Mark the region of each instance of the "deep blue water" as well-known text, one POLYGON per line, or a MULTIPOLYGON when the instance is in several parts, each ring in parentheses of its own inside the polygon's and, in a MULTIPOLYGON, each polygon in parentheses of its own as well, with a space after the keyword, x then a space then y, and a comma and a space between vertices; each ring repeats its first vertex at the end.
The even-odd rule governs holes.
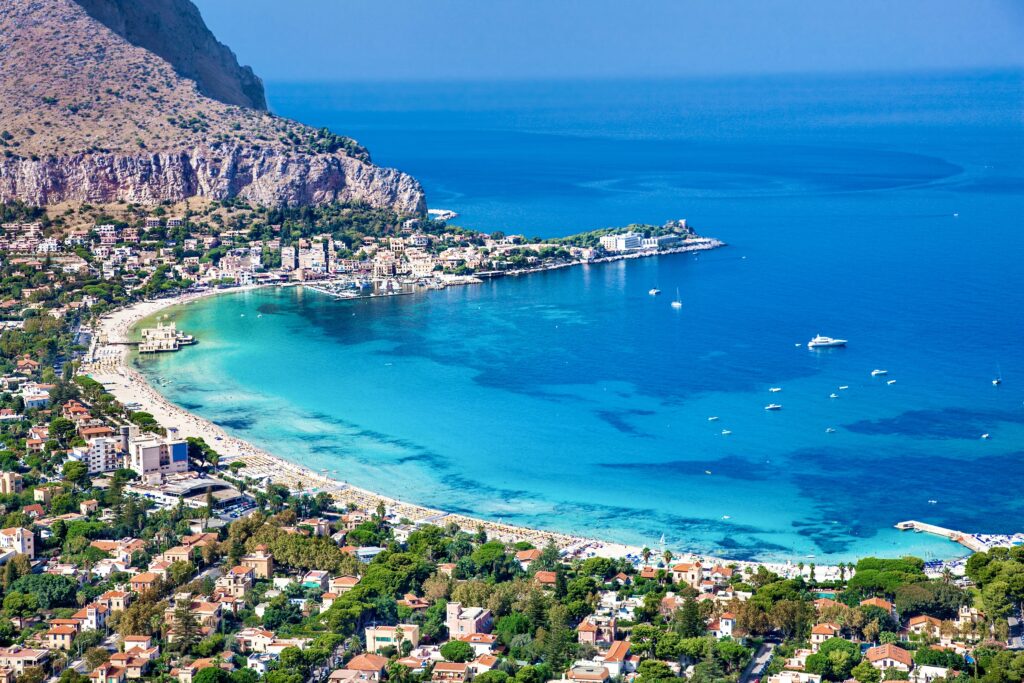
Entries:
POLYGON ((400 167, 422 179, 431 206, 456 209, 464 226, 543 235, 682 217, 731 246, 711 253, 592 266, 391 300, 338 302, 295 290, 217 297, 176 312, 180 325, 203 340, 195 349, 146 362, 146 370, 172 379, 167 395, 261 446, 361 485, 424 504, 532 525, 651 544, 663 533, 674 546, 746 558, 814 556, 839 560, 866 553, 954 555, 952 543, 890 529, 896 521, 915 518, 973 531, 1015 531, 1024 528, 1024 504, 1017 491, 1024 480, 1024 253, 1024 135, 1021 73, 827 79, 473 84, 270 84, 269 97, 276 112, 352 135, 368 146, 378 163, 400 167), (852 340, 847 349, 815 353, 798 346, 818 332, 852 340), (681 312, 645 292, 654 285, 684 298, 681 312), (886 378, 871 378, 872 368, 889 369, 886 378))

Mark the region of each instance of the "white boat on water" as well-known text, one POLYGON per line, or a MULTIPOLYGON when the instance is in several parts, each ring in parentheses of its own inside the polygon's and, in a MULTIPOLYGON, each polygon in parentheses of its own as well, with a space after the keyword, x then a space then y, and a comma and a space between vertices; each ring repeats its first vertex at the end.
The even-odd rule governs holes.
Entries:
POLYGON ((780 387, 771 387, 769 390, 770 392, 775 393, 782 391, 782 388, 780 387))
POLYGON ((836 429, 832 427, 829 427, 825 429, 826 433, 835 433, 836 431, 836 429))
POLYGON ((777 411, 782 409, 782 405, 780 404, 772 403, 767 405, 764 409, 768 411, 777 411))
POLYGON ((891 379, 887 381, 887 385, 892 385, 896 383, 896 381, 895 379, 891 379))
POLYGON ((655 287, 656 288, 651 288, 648 292, 649 295, 654 296, 661 294, 661 290, 655 287))
POLYGON ((809 349, 827 348, 844 347, 847 343, 848 340, 828 337, 819 334, 807 343, 809 349))
POLYGON ((830 399, 836 399, 839 397, 838 394, 834 393, 831 393, 829 396, 830 399))
POLYGON ((676 297, 671 303, 672 308, 678 309, 682 307, 682 302, 680 297, 678 288, 677 287, 676 297))
POLYGON ((709 422, 710 421, 718 421, 720 417, 716 416, 711 416, 707 418, 709 422))
POLYGON ((991 438, 989 433, 986 433, 981 435, 981 438, 986 440, 991 438))
POLYGON ((874 377, 877 376, 883 376, 888 374, 888 371, 883 369, 873 369, 870 374, 874 377))
POLYGON ((842 385, 837 388, 840 390, 845 390, 849 389, 849 386, 847 385, 842 385))
POLYGON ((723 429, 721 432, 721 435, 726 436, 731 434, 732 433, 731 431, 727 429, 723 429))

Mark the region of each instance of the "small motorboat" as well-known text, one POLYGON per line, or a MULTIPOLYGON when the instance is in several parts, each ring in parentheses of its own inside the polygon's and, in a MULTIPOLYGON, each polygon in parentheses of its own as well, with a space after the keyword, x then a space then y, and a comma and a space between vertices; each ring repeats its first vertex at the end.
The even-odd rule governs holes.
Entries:
POLYGON ((780 387, 771 387, 769 390, 770 392, 775 393, 782 391, 782 388, 780 387))
POLYGON ((986 440, 991 438, 990 434, 989 433, 985 433, 981 435, 981 438, 986 440))
POLYGON ((836 431, 836 429, 832 427, 828 427, 825 431, 827 433, 835 433, 836 431))
POLYGON ((896 381, 895 379, 891 379, 887 381, 887 385, 892 385, 896 383, 896 381))
POLYGON ((656 288, 651 288, 648 292, 649 295, 654 296, 661 294, 661 290, 655 287, 656 288))
POLYGON ((772 403, 767 405, 764 409, 767 411, 777 411, 783 409, 781 404, 772 403))
POLYGON ((721 435, 726 436, 730 435, 733 433, 731 431, 727 429, 723 429, 721 432, 721 435))
POLYGON ((870 372, 871 376, 883 376, 888 374, 888 371, 883 369, 875 369, 870 372))
POLYGON ((845 390, 849 389, 849 386, 847 385, 842 385, 837 388, 840 390, 845 390))
POLYGON ((706 470, 703 472, 707 475, 711 475, 712 473, 712 471, 710 470, 706 470))
POLYGON ((838 394, 834 393, 831 393, 829 396, 830 399, 836 399, 839 397, 838 394))
POLYGON ((711 416, 706 419, 709 421, 718 421, 720 417, 716 416, 711 416))

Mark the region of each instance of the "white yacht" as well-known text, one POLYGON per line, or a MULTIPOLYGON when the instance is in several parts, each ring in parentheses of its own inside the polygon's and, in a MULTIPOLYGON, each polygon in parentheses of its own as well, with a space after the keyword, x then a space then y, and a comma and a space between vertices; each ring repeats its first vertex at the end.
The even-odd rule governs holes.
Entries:
POLYGON ((772 403, 767 405, 764 409, 768 411, 777 411, 782 409, 782 405, 780 404, 772 403))
POLYGON ((833 392, 829 396, 830 399, 836 399, 838 398, 838 394, 837 394, 833 392))
POLYGON ((891 379, 887 381, 888 386, 889 385, 892 385, 896 383, 896 381, 895 379, 891 379))
POLYGON ((721 435, 726 436, 730 435, 732 433, 731 431, 727 429, 723 429, 721 432, 721 435))
POLYGON ((883 376, 888 374, 888 371, 883 369, 873 369, 870 374, 874 377, 877 376, 883 376))
POLYGON ((983 439, 987 439, 986 440, 991 438, 990 435, 991 434, 985 433, 981 435, 982 440, 983 439))
POLYGON ((849 389, 849 385, 842 385, 837 388, 840 390, 845 390, 849 389))
POLYGON ((847 340, 828 337, 819 334, 807 343, 807 347, 811 349, 822 348, 827 348, 842 347, 847 344, 847 340))
POLYGON ((677 287, 676 297, 671 303, 672 308, 678 309, 682 307, 682 302, 680 297, 678 288, 677 287))
POLYGON ((656 288, 651 288, 648 293, 649 295, 654 296, 661 294, 661 290, 655 287, 656 288))
POLYGON ((718 421, 720 417, 716 416, 711 416, 707 418, 709 422, 710 421, 718 421))
POLYGON ((770 392, 775 393, 782 391, 782 388, 780 387, 771 387, 769 390, 770 392))
POLYGON ((836 429, 832 427, 829 427, 825 429, 826 433, 835 433, 836 431, 836 429))

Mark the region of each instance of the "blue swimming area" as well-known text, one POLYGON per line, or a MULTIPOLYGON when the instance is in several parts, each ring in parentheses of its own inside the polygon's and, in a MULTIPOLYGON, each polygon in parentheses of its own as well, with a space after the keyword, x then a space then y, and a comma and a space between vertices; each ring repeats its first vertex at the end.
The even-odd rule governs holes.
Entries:
POLYGON ((891 529, 895 522, 912 518, 970 531, 1010 532, 1024 527, 1019 485, 1024 478, 1024 239, 1024 154, 1019 73, 833 79, 469 84, 269 84, 271 106, 279 113, 356 136, 382 162, 420 177, 432 206, 457 209, 462 226, 542 235, 682 217, 730 246, 713 252, 581 267, 412 296, 341 302, 297 288, 218 296, 169 312, 200 343, 182 352, 139 361, 170 399, 272 452, 365 487, 418 503, 505 521, 641 544, 658 542, 737 558, 845 560, 866 554, 952 556, 961 550, 945 540, 891 529), (851 340, 846 349, 810 353, 802 344, 818 332, 851 340), (677 287, 685 306, 676 312, 667 305, 677 287), (654 285, 669 296, 650 297, 654 285))

